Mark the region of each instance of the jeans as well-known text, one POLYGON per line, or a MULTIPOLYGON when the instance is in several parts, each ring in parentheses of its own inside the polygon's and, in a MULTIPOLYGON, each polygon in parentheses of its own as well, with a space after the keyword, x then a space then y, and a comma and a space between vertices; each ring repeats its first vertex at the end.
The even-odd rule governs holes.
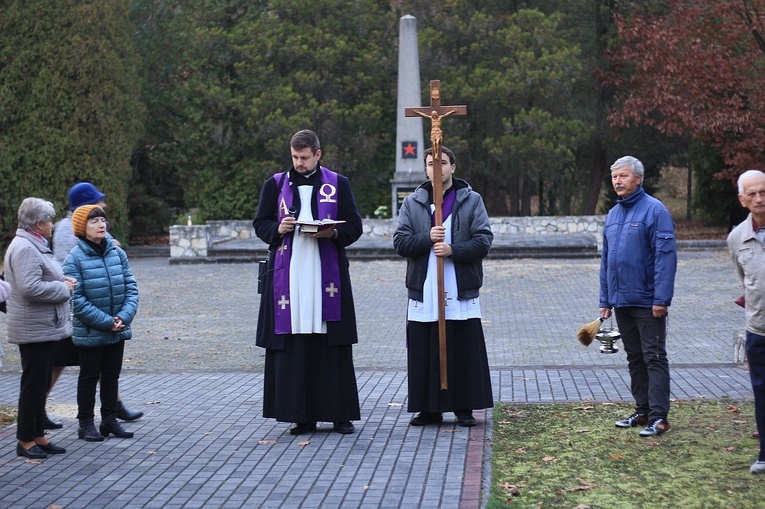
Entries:
POLYGON ((627 357, 631 383, 631 391, 636 403, 635 408, 637 412, 647 415, 650 422, 660 418, 666 419, 669 412, 670 402, 670 376, 666 348, 666 333, 667 317, 654 318, 651 308, 626 307, 615 309, 615 315, 627 357))
POLYGON ((124 340, 117 343, 101 347, 89 348, 79 348, 80 358, 80 371, 77 389, 78 419, 94 419, 94 412, 96 388, 100 378, 100 388, 101 414, 102 418, 117 414, 118 382, 121 371, 124 349, 124 340))
POLYGON ((31 442, 36 438, 44 436, 45 410, 46 394, 50 387, 52 372, 52 362, 54 341, 36 343, 20 344, 19 348, 22 368, 18 408, 17 430, 16 435, 18 440, 24 442, 31 442))
POLYGON ((765 461, 765 337, 751 332, 747 331, 745 345, 749 367, 750 377, 754 396, 755 410, 755 418, 758 431, 760 435, 760 446, 759 461, 765 461))

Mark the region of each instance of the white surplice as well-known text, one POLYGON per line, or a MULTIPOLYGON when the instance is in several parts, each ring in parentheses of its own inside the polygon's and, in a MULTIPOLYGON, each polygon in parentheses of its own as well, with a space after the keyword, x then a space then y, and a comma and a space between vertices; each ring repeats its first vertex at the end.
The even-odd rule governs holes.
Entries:
MULTIPOLYGON (((445 316, 447 320, 464 320, 481 317, 480 303, 479 298, 464 300, 457 300, 458 294, 454 264, 450 257, 444 257, 445 316)), ((408 303, 408 320, 422 322, 432 322, 438 320, 438 305, 437 270, 436 256, 433 247, 431 247, 428 263, 428 270, 423 289, 423 303, 410 299, 408 303)), ((451 215, 442 223, 446 229, 445 242, 451 244, 451 215)))
MULTIPOLYGON (((300 234, 296 231, 293 236, 292 251, 290 262, 290 301, 292 334, 301 334, 327 333, 327 323, 322 321, 322 273, 321 260, 318 240, 307 234, 300 234)), ((313 187, 309 185, 298 186, 301 207, 298 221, 309 221, 314 220, 311 207, 313 187)))

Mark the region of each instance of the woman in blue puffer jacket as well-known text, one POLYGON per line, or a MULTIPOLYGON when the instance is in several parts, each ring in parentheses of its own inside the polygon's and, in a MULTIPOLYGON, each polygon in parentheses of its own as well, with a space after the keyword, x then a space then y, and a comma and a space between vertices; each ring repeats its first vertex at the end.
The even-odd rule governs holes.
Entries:
POLYGON ((87 441, 101 441, 111 433, 120 438, 132 438, 134 433, 127 432, 117 420, 118 382, 122 365, 125 340, 132 337, 130 325, 136 314, 138 302, 138 289, 124 252, 106 237, 106 223, 104 210, 96 205, 86 205, 76 209, 72 216, 73 233, 79 238, 77 246, 68 254, 63 266, 64 274, 77 279, 79 283, 73 294, 73 344, 78 347, 80 358, 80 371, 77 394, 79 424, 78 437, 87 441), (100 396, 101 402, 101 422, 98 432, 94 424, 95 393, 99 377, 101 382, 100 396))

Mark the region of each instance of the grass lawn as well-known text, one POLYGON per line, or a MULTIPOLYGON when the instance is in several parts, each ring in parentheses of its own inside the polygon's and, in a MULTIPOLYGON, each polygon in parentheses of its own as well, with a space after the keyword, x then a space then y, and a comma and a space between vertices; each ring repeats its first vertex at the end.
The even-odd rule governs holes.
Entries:
POLYGON ((15 423, 17 415, 16 407, 12 407, 4 406, 0 405, 0 430, 14 423, 15 423))
POLYGON ((720 400, 716 401, 673 401, 669 418, 672 430, 658 437, 641 438, 637 435, 642 428, 618 429, 613 422, 632 413, 633 407, 625 404, 513 405, 502 404, 494 408, 492 438, 492 479, 489 509, 504 508, 630 509, 651 508, 765 508, 765 477, 749 474, 749 467, 757 458, 759 443, 750 436, 755 429, 753 401, 720 400))

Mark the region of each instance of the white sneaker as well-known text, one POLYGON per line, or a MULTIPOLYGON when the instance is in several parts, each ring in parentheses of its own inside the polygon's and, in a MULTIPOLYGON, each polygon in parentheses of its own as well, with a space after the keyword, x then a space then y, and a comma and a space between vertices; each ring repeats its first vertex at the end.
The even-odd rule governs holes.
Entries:
POLYGON ((765 461, 759 461, 759 460, 750 466, 750 473, 756 475, 760 474, 765 473, 765 461))

